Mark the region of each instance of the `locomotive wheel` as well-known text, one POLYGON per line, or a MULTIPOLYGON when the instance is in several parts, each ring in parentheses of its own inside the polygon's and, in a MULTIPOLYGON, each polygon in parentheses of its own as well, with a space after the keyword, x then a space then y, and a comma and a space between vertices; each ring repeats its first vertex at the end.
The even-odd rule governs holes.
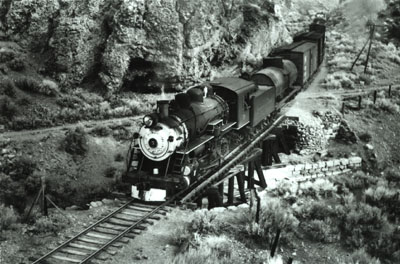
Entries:
POLYGON ((223 201, 218 189, 219 188, 213 187, 209 189, 207 193, 208 203, 208 209, 211 209, 215 207, 219 207, 223 206, 223 201))

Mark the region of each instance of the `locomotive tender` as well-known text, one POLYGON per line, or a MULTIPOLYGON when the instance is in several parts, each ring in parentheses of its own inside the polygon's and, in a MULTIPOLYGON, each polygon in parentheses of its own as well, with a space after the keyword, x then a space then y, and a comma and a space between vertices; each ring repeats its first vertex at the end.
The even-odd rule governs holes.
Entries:
POLYGON ((191 88, 184 93, 178 93, 172 101, 157 101, 157 112, 144 116, 142 128, 135 135, 128 154, 127 172, 123 177, 123 181, 132 184, 132 196, 144 200, 159 200, 171 196, 181 190, 186 188, 201 175, 208 170, 217 167, 229 152, 230 145, 241 140, 250 132, 275 113, 277 104, 293 88, 305 87, 319 68, 323 61, 325 46, 325 25, 315 24, 310 25, 309 31, 296 36, 293 43, 276 49, 271 55, 263 60, 263 69, 252 74, 249 80, 233 77, 219 78, 191 88))

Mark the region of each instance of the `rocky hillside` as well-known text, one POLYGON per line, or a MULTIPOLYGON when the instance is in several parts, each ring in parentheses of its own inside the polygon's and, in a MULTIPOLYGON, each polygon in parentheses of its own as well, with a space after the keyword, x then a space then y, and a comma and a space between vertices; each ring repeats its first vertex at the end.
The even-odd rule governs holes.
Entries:
POLYGON ((165 84, 167 88, 179 88, 183 85, 189 85, 203 78, 208 78, 220 75, 230 75, 239 74, 240 70, 248 70, 247 66, 259 64, 263 56, 267 55, 274 46, 291 41, 290 33, 286 25, 292 23, 296 31, 301 30, 303 24, 311 19, 309 11, 319 1, 261 0, 202 1, 172 0, 98 0, 94 1, 86 0, 2 0, 0 4, 0 28, 5 34, 5 39, 17 42, 37 63, 39 72, 54 79, 67 90, 77 86, 86 86, 100 88, 108 92, 115 92, 122 89, 139 90, 154 88, 158 89, 165 84), (302 10, 294 14, 288 15, 288 10, 302 10))

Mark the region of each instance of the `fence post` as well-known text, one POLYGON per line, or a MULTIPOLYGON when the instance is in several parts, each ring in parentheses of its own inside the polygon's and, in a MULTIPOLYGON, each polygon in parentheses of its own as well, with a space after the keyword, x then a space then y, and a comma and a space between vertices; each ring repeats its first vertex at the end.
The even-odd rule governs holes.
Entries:
POLYGON ((256 216, 256 221, 257 225, 259 223, 260 213, 260 197, 258 195, 256 190, 254 188, 254 193, 257 201, 256 216))
POLYGON ((375 89, 374 93, 374 97, 373 102, 375 105, 377 97, 377 92, 375 89))
POLYGON ((46 178, 42 177, 42 199, 41 203, 42 207, 42 212, 44 216, 48 216, 48 211, 46 195, 45 190, 46 188, 45 179, 46 178))
POLYGON ((391 91, 392 85, 389 85, 388 95, 390 99, 391 96, 391 91))
POLYGON ((234 179, 235 179, 233 175, 230 179, 229 177, 228 184, 228 204, 231 205, 233 204, 234 200, 234 179))
POLYGON ((345 112, 345 102, 342 103, 342 107, 341 112, 343 116, 345 112))
POLYGON ((274 257, 276 250, 276 249, 278 245, 280 234, 281 230, 279 229, 278 228, 273 244, 271 250, 271 257, 274 257))

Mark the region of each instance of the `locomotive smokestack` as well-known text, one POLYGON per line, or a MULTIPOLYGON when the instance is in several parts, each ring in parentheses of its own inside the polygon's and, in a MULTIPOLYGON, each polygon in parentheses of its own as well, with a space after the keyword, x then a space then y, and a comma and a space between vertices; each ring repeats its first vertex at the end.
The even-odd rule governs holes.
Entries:
POLYGON ((159 114, 161 118, 162 119, 168 117, 169 113, 169 101, 167 100, 161 100, 157 101, 157 106, 159 114))

